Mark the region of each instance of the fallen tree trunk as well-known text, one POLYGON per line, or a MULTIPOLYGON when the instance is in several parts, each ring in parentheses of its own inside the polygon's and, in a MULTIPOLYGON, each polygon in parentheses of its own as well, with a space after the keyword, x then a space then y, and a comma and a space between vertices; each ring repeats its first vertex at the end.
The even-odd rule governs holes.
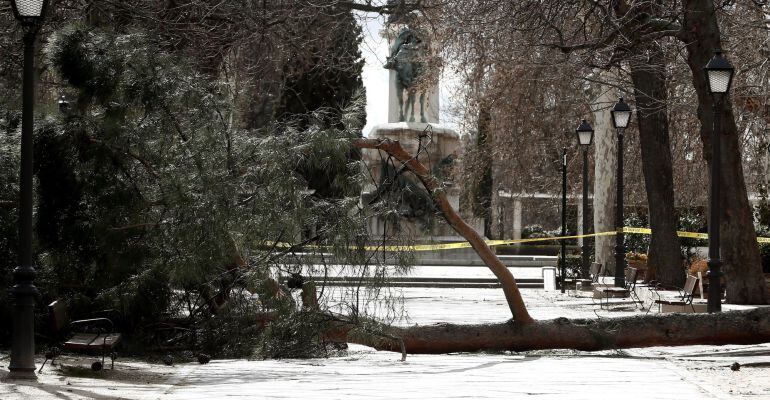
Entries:
POLYGON ((423 326, 397 327, 382 325, 375 330, 368 321, 366 331, 358 331, 358 325, 339 322, 329 335, 329 339, 365 345, 381 350, 419 354, 485 351, 522 351, 544 349, 571 349, 589 351, 658 346, 749 344, 770 342, 770 308, 761 308, 752 310, 707 314, 660 314, 604 319, 571 319, 563 318, 520 324, 512 321, 494 324, 455 324, 443 323, 423 326), (381 331, 376 336, 372 331, 381 331))
POLYGON ((512 274, 490 249, 480 235, 462 220, 449 203, 441 185, 417 159, 405 151, 398 142, 387 139, 357 139, 356 147, 381 150, 396 158, 417 176, 432 196, 434 202, 450 225, 467 240, 500 281, 513 317, 510 321, 496 324, 456 324, 444 323, 422 326, 396 327, 369 320, 363 321, 351 321, 325 313, 328 325, 322 336, 326 340, 360 344, 383 350, 414 354, 486 351, 520 351, 544 349, 569 349, 592 351, 626 348, 660 346, 745 344, 770 342, 770 308, 708 314, 661 314, 605 319, 573 319, 561 318, 537 322, 529 315, 512 274))
POLYGON ((399 142, 388 139, 359 139, 355 141, 356 148, 362 148, 381 150, 394 157, 408 168, 421 182, 432 196, 435 206, 439 209, 446 220, 455 231, 466 239, 486 265, 494 274, 500 282, 514 320, 523 324, 530 323, 534 321, 527 311, 514 277, 505 265, 499 260, 479 234, 460 217, 450 204, 442 186, 424 165, 419 162, 416 156, 413 156, 403 149, 399 142))

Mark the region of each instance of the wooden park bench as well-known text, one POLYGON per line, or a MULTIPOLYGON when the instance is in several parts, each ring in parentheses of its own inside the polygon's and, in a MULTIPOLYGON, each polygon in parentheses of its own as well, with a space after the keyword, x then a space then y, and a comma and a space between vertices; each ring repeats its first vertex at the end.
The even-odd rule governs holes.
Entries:
POLYGON ((624 275, 624 287, 609 286, 601 287, 597 289, 601 295, 600 300, 600 308, 609 307, 609 298, 624 298, 629 297, 636 303, 644 304, 634 291, 638 274, 638 269, 631 267, 626 267, 624 275))
POLYGON ((647 311, 648 313, 654 304, 658 304, 659 308, 660 313, 663 305, 680 306, 684 307, 689 306, 695 313, 695 308, 693 304, 693 296, 696 286, 700 280, 696 277, 692 275, 688 275, 683 288, 661 285, 656 285, 652 287, 652 292, 658 299, 654 299, 647 311), (671 293, 672 289, 678 291, 678 294, 674 296, 669 296, 665 293, 671 293))
MULTIPOLYGON (((120 341, 122 337, 120 333, 114 333, 114 324, 111 319, 103 317, 70 321, 66 306, 63 301, 57 300, 48 305, 50 326, 55 338, 67 338, 62 345, 64 349, 80 352, 92 353, 99 352, 102 359, 91 364, 92 370, 99 371, 104 367, 105 356, 109 353, 111 360, 111 369, 114 369, 114 361, 117 357, 113 349, 120 341)), ((46 355, 46 359, 39 369, 42 370, 46 362, 50 359, 52 366, 59 353, 58 348, 53 347, 46 355)))

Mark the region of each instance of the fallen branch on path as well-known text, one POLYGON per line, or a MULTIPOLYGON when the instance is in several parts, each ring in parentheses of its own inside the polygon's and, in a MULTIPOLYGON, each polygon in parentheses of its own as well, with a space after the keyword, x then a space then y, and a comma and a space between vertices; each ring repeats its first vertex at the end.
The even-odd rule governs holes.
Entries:
POLYGON ((585 351, 593 351, 640 347, 700 345, 753 344, 770 342, 770 307, 758 309, 707 314, 660 314, 604 319, 574 319, 560 318, 523 324, 514 321, 492 324, 460 324, 442 323, 423 326, 395 327, 382 324, 376 330, 383 332, 381 336, 361 335, 353 325, 336 325, 336 339, 369 346, 379 350, 401 351, 402 342, 408 354, 425 354, 484 351, 522 351, 546 349, 571 349, 585 351), (388 335, 401 340, 388 339, 388 335))

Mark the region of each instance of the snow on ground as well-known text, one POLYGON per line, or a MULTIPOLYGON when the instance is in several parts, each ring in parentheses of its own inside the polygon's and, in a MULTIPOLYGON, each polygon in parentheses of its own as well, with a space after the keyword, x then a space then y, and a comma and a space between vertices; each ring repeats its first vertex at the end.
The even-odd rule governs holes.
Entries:
MULTIPOLYGON (((408 319, 398 322, 402 325, 419 324, 427 324, 439 322, 468 323, 501 322, 511 317, 502 289, 476 289, 468 288, 444 289, 404 288, 403 291, 408 319)), ((640 313, 628 299, 610 299, 610 310, 601 308, 598 300, 591 298, 590 293, 570 291, 564 294, 533 289, 523 289, 522 294, 533 318, 543 320, 561 317, 574 318, 608 318, 633 315, 640 313)))
MULTIPOLYGON (((426 355, 411 355, 402 363, 399 354, 377 351, 352 344, 345 355, 337 358, 303 360, 214 360, 209 365, 179 364, 172 367, 136 361, 118 360, 115 370, 94 375, 89 372, 63 374, 59 368, 45 368, 37 383, 0 382, 0 399, 189 399, 250 398, 333 399, 357 398, 388 399, 515 399, 529 397, 541 399, 602 399, 612 395, 627 399, 720 399, 737 398, 770 399, 770 344, 750 346, 693 346, 673 348, 656 348, 586 353, 564 350, 521 353, 426 355), (744 365, 738 372, 728 368, 734 361, 744 365)), ((402 290, 409 319, 398 322, 402 324, 427 324, 440 321, 459 322, 498 322, 508 318, 507 308, 500 289, 444 289, 408 288, 402 290)), ((607 318, 640 313, 628 302, 616 302, 610 311, 600 309, 592 299, 574 292, 562 293, 528 289, 522 292, 533 316, 539 320, 558 317, 607 318)), ((65 364, 89 364, 91 359, 65 359, 65 364)), ((7 370, 7 354, 0 354, 0 368, 7 370)))

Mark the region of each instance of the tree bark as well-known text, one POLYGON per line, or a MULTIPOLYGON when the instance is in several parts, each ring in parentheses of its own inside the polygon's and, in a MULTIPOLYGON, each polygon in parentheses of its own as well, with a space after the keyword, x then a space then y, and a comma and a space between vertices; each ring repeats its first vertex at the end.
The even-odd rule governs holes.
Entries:
MULTIPOLYGON (((721 177, 721 220, 720 229, 722 237, 721 254, 726 274, 726 293, 728 302, 736 304, 767 304, 766 285, 763 277, 754 227, 752 210, 748 198, 743 172, 740 144, 730 98, 726 96, 718 111, 722 129, 720 135, 722 154, 721 177)), ((713 0, 687 0, 683 3, 685 12, 683 30, 679 37, 688 48, 687 62, 692 74, 693 83, 698 97, 698 117, 701 124, 700 133, 706 160, 710 165, 712 157, 710 135, 714 120, 713 106, 714 98, 709 92, 706 74, 703 69, 714 54, 714 50, 721 47, 720 32, 717 21, 713 0)))
POLYGON ((451 205, 444 190, 438 181, 431 174, 428 169, 413 156, 404 150, 398 141, 393 141, 389 139, 358 139, 354 142, 356 147, 380 150, 384 151, 405 165, 421 182, 431 195, 437 209, 441 210, 443 216, 452 228, 467 240, 487 266, 495 275, 500 282, 514 320, 522 324, 533 323, 533 318, 529 315, 514 277, 505 265, 499 260, 479 234, 458 215, 451 205))
MULTIPOLYGON (((593 108, 595 136, 594 142, 595 162, 594 195, 593 199, 594 219, 594 232, 600 232, 615 231, 616 186, 617 178, 616 170, 617 164, 616 150, 617 146, 617 137, 612 126, 607 106, 615 100, 610 97, 611 90, 607 84, 599 87, 601 94, 594 101, 593 108)), ((614 271, 615 261, 615 236, 596 236, 595 241, 595 260, 605 266, 607 271, 614 271)))
POLYGON ((484 218, 484 235, 488 238, 502 238, 502 232, 498 232, 498 235, 493 235, 493 223, 492 196, 493 179, 492 172, 492 163, 487 143, 487 138, 491 122, 491 116, 488 104, 482 104, 478 114, 477 137, 476 146, 481 162, 480 164, 482 169, 480 178, 474 192, 474 200, 479 211, 480 216, 484 218))
POLYGON ((667 103, 668 99, 665 72, 665 61, 661 48, 655 43, 651 43, 647 48, 649 56, 644 59, 634 58, 630 61, 631 77, 633 81, 639 130, 643 172, 649 212, 649 220, 652 233, 648 254, 647 273, 645 281, 654 280, 670 286, 682 287, 685 280, 677 228, 673 183, 673 170, 668 127, 667 103))
POLYGON ((367 325, 367 332, 378 331, 378 335, 358 331, 358 325, 339 322, 330 332, 328 339, 366 345, 381 350, 402 352, 402 343, 407 354, 427 354, 482 351, 520 351, 561 348, 589 351, 658 346, 712 345, 764 343, 770 341, 770 308, 760 308, 751 310, 709 314, 660 314, 607 319, 573 319, 561 318, 524 324, 509 321, 504 323, 463 325, 445 323, 404 327, 394 327, 383 325, 375 328, 371 323, 367 325))

